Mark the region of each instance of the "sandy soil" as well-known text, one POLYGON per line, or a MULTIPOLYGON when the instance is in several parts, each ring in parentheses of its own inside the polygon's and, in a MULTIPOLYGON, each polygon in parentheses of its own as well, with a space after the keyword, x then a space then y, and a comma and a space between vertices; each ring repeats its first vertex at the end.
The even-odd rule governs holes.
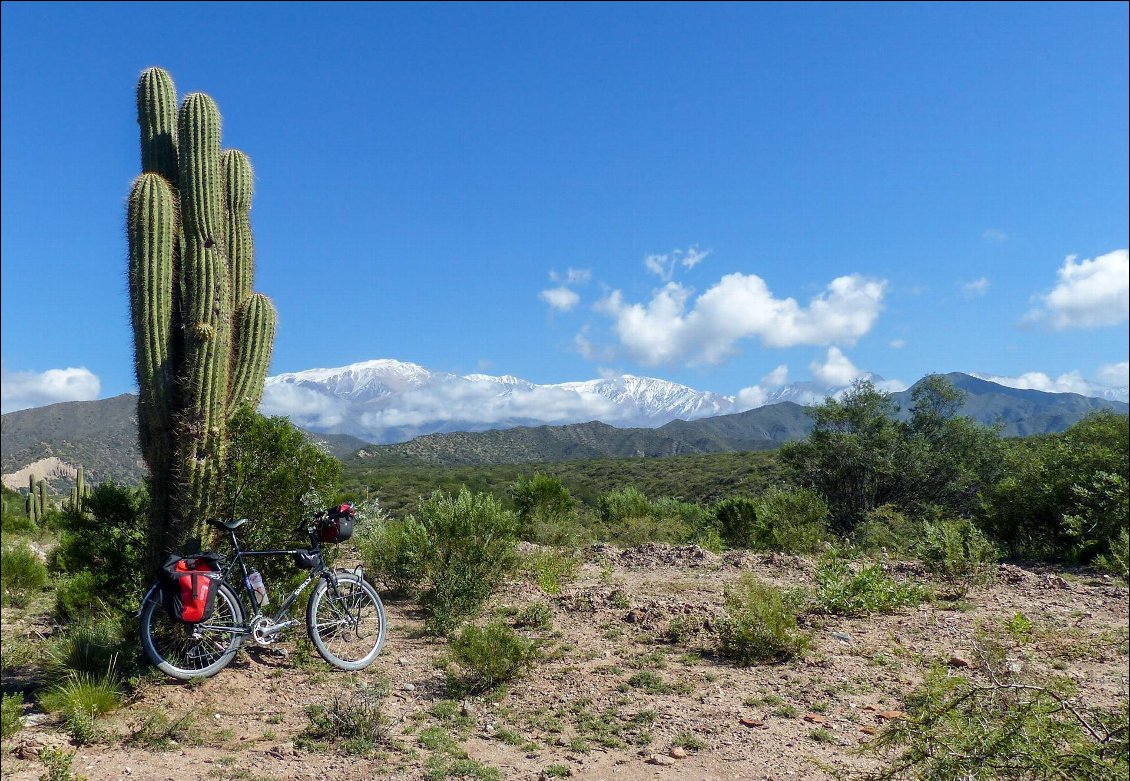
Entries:
MULTIPOLYGON (((411 601, 387 601, 391 635, 379 660, 362 674, 338 673, 316 657, 304 663, 293 639, 278 649, 245 651, 219 676, 191 686, 148 677, 125 707, 101 720, 101 741, 78 748, 73 770, 90 779, 423 779, 454 762, 454 754, 435 748, 434 735, 447 735, 469 758, 497 770, 503 779, 539 779, 561 775, 592 780, 829 779, 831 767, 865 770, 876 765, 860 748, 883 724, 881 712, 895 710, 933 663, 959 666, 972 658, 976 627, 999 627, 1020 611, 1037 626, 1036 640, 1015 650, 1017 660, 1034 671, 1072 675, 1090 702, 1113 702, 1126 685, 1127 589, 1105 579, 1002 564, 993 583, 970 594, 962 611, 926 604, 894 614, 856 619, 825 617, 810 619, 815 643, 805 657, 785 665, 739 668, 711 653, 706 631, 675 645, 665 632, 677 616, 701 617, 708 624, 722 614, 722 585, 748 571, 783 588, 810 584, 813 562, 789 556, 740 554, 719 556, 694 548, 647 545, 625 551, 596 547, 559 595, 550 597, 526 582, 511 583, 491 604, 492 610, 544 601, 552 608, 553 626, 535 633, 545 641, 546 658, 532 674, 495 698, 448 702, 444 671, 435 665, 446 645, 423 634, 421 617, 411 601), (295 741, 309 724, 305 706, 361 686, 378 686, 387 680, 385 706, 392 743, 369 758, 350 755, 339 747, 296 748, 295 741), (129 737, 158 712, 175 721, 189 713, 193 726, 178 742, 162 746, 129 737), (672 757, 675 742, 697 745, 672 757)), ((39 750, 69 742, 63 726, 49 720, 24 729, 5 748, 2 777, 16 781, 36 780, 43 771, 39 750)), ((922 579, 909 563, 893 569, 899 578, 922 579)))

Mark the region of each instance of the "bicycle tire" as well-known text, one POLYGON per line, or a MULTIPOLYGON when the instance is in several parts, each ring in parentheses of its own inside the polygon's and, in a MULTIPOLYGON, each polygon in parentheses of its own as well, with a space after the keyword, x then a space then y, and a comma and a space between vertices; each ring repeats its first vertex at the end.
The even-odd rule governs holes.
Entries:
POLYGON ((140 638, 146 656, 153 665, 169 676, 179 680, 189 680, 213 676, 227 666, 233 659, 245 636, 243 609, 234 591, 225 583, 220 582, 215 598, 215 609, 208 621, 195 625, 185 624, 170 618, 161 602, 159 585, 153 586, 146 596, 140 615, 140 638))
POLYGON ((353 572, 341 572, 336 574, 340 596, 336 598, 330 590, 326 579, 322 579, 315 588, 308 602, 306 622, 309 636, 319 655, 334 667, 348 671, 361 670, 371 665, 381 650, 386 639, 387 625, 383 603, 373 586, 353 572))

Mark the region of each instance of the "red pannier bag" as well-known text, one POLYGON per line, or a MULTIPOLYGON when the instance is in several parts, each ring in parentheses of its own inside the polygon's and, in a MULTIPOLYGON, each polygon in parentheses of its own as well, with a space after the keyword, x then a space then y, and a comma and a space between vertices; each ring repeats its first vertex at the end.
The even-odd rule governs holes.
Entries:
POLYGON ((317 536, 319 541, 329 543, 339 543, 347 540, 352 536, 354 518, 356 514, 354 506, 350 501, 345 503, 325 510, 322 518, 317 525, 317 536))
POLYGON ((210 552, 187 556, 172 554, 167 558, 163 567, 162 601, 170 617, 179 622, 194 624, 208 620, 214 611, 215 593, 218 588, 224 558, 222 554, 210 552))

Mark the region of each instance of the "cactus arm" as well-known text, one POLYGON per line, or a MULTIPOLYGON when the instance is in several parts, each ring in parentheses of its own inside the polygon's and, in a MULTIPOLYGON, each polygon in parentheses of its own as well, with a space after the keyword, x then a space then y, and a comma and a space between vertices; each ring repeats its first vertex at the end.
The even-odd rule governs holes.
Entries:
POLYGON ((240 337, 234 363, 232 389, 229 413, 241 404, 256 408, 261 400, 265 380, 270 361, 277 324, 277 314, 269 299, 261 294, 252 294, 239 309, 240 337))
POLYGON ((141 131, 141 149, 142 171, 159 174, 175 188, 179 170, 177 152, 177 108, 175 87, 168 73, 158 68, 149 68, 141 73, 137 90, 138 121, 141 131))

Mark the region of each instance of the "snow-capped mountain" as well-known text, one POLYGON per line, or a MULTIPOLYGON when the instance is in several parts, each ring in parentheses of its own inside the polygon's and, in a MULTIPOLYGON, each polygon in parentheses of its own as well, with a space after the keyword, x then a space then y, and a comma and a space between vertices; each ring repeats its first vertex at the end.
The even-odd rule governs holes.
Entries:
POLYGON ((656 427, 675 419, 688 420, 740 411, 733 397, 698 390, 665 380, 627 375, 586 381, 539 385, 511 375, 457 374, 434 372, 417 364, 381 358, 337 368, 320 368, 277 375, 267 379, 262 407, 264 413, 288 415, 297 425, 322 433, 346 433, 380 443, 402 441, 420 434, 453 431, 477 431, 521 425, 562 424, 598 420, 619 426, 656 427))

